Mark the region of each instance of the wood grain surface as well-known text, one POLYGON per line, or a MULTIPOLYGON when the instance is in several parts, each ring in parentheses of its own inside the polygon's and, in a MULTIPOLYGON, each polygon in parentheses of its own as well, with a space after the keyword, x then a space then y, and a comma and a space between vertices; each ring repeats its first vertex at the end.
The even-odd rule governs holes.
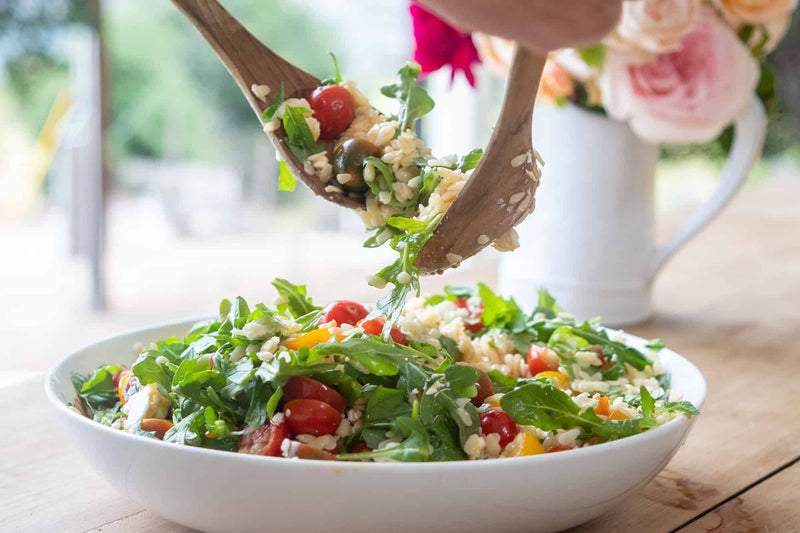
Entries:
MULTIPOLYGON (((667 345, 694 361, 706 376, 709 386, 708 400, 688 440, 663 473, 638 494, 604 516, 571 531, 582 532, 785 532, 800 531, 800 429, 795 409, 800 371, 800 217, 800 181, 770 182, 745 190, 728 210, 668 265, 656 285, 657 318, 629 330, 638 335, 663 338, 667 345)), ((169 523, 120 496, 98 478, 57 427, 44 397, 40 378, 0 390, 0 449, 3 459, 0 463, 0 531, 118 532, 141 531, 183 532, 187 529, 169 523)), ((678 215, 662 228, 664 234, 681 222, 678 215)))

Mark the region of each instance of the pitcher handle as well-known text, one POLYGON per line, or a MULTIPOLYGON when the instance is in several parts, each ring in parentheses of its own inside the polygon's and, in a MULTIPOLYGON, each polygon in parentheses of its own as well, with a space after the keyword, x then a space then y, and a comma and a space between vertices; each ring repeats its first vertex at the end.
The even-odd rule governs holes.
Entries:
POLYGON ((720 182, 708 200, 685 222, 671 238, 656 251, 648 280, 652 281, 654 277, 667 261, 701 229, 712 220, 731 199, 746 179, 752 167, 760 155, 764 142, 766 127, 766 115, 763 105, 757 96, 753 96, 734 123, 734 140, 728 159, 722 171, 720 182))

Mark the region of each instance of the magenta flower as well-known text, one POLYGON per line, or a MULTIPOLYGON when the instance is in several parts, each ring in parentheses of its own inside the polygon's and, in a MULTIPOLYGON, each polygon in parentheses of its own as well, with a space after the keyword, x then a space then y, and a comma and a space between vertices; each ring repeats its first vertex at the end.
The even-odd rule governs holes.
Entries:
POLYGON ((480 63, 479 55, 470 35, 445 22, 431 12, 413 2, 409 10, 412 18, 413 32, 415 43, 413 59, 420 64, 422 75, 438 70, 446 65, 451 67, 451 81, 455 78, 457 72, 462 71, 471 86, 475 87, 475 77, 472 71, 473 64, 480 63))

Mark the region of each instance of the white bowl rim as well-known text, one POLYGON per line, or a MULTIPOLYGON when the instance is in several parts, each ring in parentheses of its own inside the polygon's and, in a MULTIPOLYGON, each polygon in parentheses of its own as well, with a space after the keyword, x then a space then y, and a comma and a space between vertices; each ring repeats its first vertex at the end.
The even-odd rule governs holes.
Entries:
MULTIPOLYGON (((45 377, 45 393, 54 408, 66 416, 74 418, 86 426, 87 431, 100 431, 113 438, 135 439, 141 446, 154 446, 168 453, 186 453, 221 460, 248 461, 252 463, 274 467, 289 465, 304 465, 338 472, 365 469, 394 472, 399 470, 412 473, 447 471, 452 469, 469 471, 490 468, 498 468, 513 465, 521 466, 534 461, 548 461, 553 462, 566 461, 579 456, 589 459, 593 456, 602 456, 617 449, 617 454, 632 446, 646 446, 648 442, 658 439, 665 432, 675 430, 688 431, 688 426, 693 423, 695 417, 679 416, 661 425, 638 434, 623 438, 589 446, 570 450, 566 453, 541 454, 522 457, 475 460, 416 462, 376 462, 336 461, 305 459, 288 460, 282 457, 260 456, 164 442, 160 440, 147 438, 106 426, 84 416, 68 406, 61 400, 55 390, 56 374, 85 351, 120 337, 145 333, 152 330, 189 325, 209 319, 204 317, 171 321, 144 327, 130 329, 104 338, 77 349, 54 364, 45 377)), ((661 353, 668 353, 669 357, 676 358, 695 372, 702 387, 697 393, 697 400, 693 403, 700 410, 705 401, 707 393, 707 383, 704 376, 693 363, 673 350, 664 347, 661 353)), ((646 339, 622 331, 627 340, 646 341, 646 339)), ((609 331, 620 331, 609 328, 603 328, 609 331)))

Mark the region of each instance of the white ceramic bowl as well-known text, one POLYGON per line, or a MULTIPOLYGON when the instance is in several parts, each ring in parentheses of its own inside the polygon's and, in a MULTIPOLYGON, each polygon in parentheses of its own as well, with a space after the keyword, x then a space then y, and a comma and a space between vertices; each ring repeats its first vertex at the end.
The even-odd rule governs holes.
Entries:
MULTIPOLYGON (((93 466, 116 489, 147 508, 174 522, 208 532, 317 531, 333 532, 374 531, 547 532, 577 525, 600 515, 649 482, 664 468, 686 437, 693 421, 682 417, 640 435, 573 451, 521 458, 441 463, 355 463, 297 460, 255 456, 174 445, 133 435, 97 424, 65 406, 75 395, 70 380, 71 371, 89 372, 102 363, 133 363, 133 345, 185 334, 192 321, 142 329, 108 338, 68 355, 47 376, 45 390, 69 436, 93 466)), ((662 350, 662 362, 672 374, 672 388, 699 407, 706 397, 706 382, 697 368, 673 351, 662 350)), ((628 342, 641 347, 645 341, 629 335, 628 342)))

